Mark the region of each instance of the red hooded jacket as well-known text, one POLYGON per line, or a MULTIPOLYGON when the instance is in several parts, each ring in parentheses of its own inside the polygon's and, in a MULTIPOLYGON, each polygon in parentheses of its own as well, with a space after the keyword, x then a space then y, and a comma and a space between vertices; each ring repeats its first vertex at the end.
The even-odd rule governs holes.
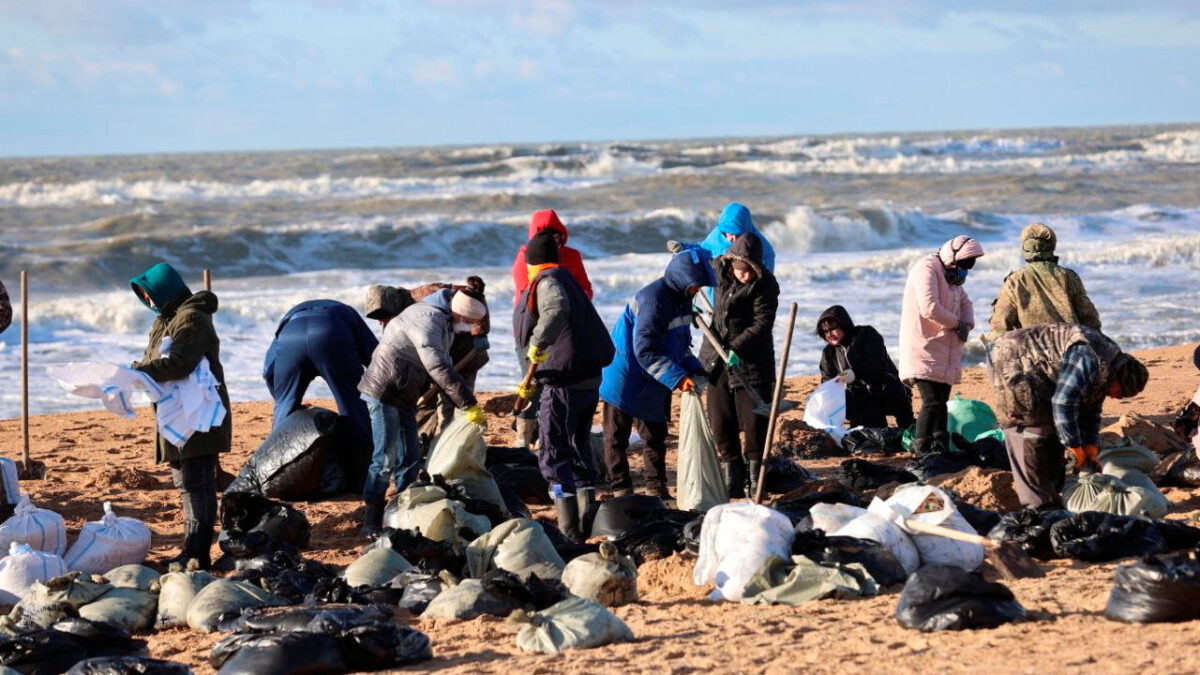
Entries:
MULTIPOLYGON (((535 235, 544 230, 551 229, 559 233, 563 244, 559 248, 559 266, 569 271, 578 282, 589 299, 593 298, 593 291, 579 251, 565 245, 569 234, 554 210, 541 210, 533 213, 528 230, 528 239, 532 239, 535 235)), ((522 245, 513 261, 512 272, 515 289, 514 306, 518 301, 529 283, 526 265, 526 246, 522 245)))

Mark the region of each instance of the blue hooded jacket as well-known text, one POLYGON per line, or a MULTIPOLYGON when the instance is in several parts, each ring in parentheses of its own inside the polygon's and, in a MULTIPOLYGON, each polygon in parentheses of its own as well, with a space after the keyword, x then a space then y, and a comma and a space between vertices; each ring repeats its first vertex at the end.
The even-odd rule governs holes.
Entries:
POLYGON ((729 234, 737 236, 741 236, 747 233, 756 233, 763 246, 763 264, 768 271, 774 272, 775 254, 774 249, 759 230, 754 225, 750 210, 742 204, 736 202, 732 202, 725 206, 715 228, 699 245, 709 253, 714 259, 725 254, 731 245, 724 235, 729 234))
POLYGON ((643 421, 664 423, 668 419, 671 392, 685 376, 704 372, 702 364, 690 351, 691 337, 692 302, 686 291, 689 286, 712 286, 716 284, 710 255, 702 248, 683 250, 672 257, 662 277, 640 290, 626 307, 611 333, 616 350, 612 363, 603 370, 600 396, 606 402, 643 421))

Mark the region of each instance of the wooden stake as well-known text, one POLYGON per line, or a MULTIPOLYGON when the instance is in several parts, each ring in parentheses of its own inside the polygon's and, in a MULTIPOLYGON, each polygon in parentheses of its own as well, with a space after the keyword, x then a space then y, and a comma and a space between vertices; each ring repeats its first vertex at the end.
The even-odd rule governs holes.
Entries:
POLYGON ((797 313, 797 303, 793 302, 790 308, 788 323, 776 384, 771 403, 771 409, 769 417, 762 463, 760 468, 756 491, 753 497, 754 503, 761 503, 765 485, 767 464, 773 444, 780 403, 784 386, 784 381, 797 313))
POLYGON ((204 287, 206 291, 211 291, 211 274, 210 270, 206 268, 203 272, 203 281, 204 287))
POLYGON ((29 400, 28 341, 29 316, 28 303, 28 276, 26 270, 21 270, 20 275, 21 309, 21 341, 22 413, 22 461, 25 466, 30 466, 29 400))

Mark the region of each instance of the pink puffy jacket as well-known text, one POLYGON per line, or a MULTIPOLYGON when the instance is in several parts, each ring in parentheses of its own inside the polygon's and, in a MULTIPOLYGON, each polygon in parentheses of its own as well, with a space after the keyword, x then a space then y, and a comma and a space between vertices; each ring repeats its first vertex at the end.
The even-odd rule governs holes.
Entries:
POLYGON ((973 307, 963 287, 950 285, 945 278, 943 261, 951 265, 954 261, 983 255, 982 247, 973 239, 961 236, 944 244, 939 253, 925 257, 911 269, 906 281, 901 313, 899 377, 910 385, 916 378, 954 385, 960 380, 963 343, 954 332, 960 320, 974 328, 973 307))

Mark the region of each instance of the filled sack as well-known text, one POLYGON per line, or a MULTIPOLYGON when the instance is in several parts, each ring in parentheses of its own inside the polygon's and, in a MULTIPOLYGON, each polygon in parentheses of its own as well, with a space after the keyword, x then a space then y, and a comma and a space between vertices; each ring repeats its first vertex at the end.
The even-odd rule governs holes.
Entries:
POLYGON ((213 632, 216 628, 221 616, 225 614, 236 613, 250 607, 279 606, 287 604, 285 600, 247 582, 218 579, 204 587, 197 593, 188 607, 187 616, 187 625, 193 629, 205 632, 213 632))
POLYGON ((678 464, 676 498, 678 508, 682 510, 705 511, 714 506, 728 502, 728 491, 723 479, 713 437, 700 395, 694 392, 682 394, 680 401, 678 445, 678 464))
POLYGON ((1004 541, 1016 541, 1029 555, 1042 560, 1049 560, 1059 557, 1054 551, 1050 537, 1051 527, 1061 520, 1071 517, 1071 512, 1064 510, 1038 510, 1027 508, 1020 511, 1004 514, 999 522, 988 534, 989 538, 1004 541))
POLYGON ((946 403, 947 413, 947 431, 951 439, 952 450, 965 452, 969 449, 960 447, 953 437, 957 434, 968 442, 973 442, 988 433, 1000 428, 997 418, 993 410, 985 402, 975 399, 963 398, 961 394, 957 394, 946 403))
POLYGON ((724 599, 736 601, 741 600, 746 583, 755 575, 770 556, 788 559, 794 537, 794 531, 790 521, 776 510, 750 502, 720 505, 708 511, 701 527, 700 552, 693 572, 693 582, 700 587, 712 584, 716 587, 710 597, 713 601, 724 599))
POLYGON ((497 595, 484 588, 482 580, 476 579, 464 579, 460 583, 446 587, 430 602, 421 616, 425 618, 456 620, 471 620, 485 614, 504 617, 520 607, 510 598, 497 595))
POLYGON ((1082 513, 1092 511, 1120 515, 1136 516, 1149 515, 1148 510, 1154 510, 1161 505, 1153 496, 1143 489, 1129 486, 1119 478, 1101 473, 1082 472, 1076 475, 1067 477, 1062 492, 1062 500, 1067 509, 1074 513, 1082 513))
POLYGON ((878 587, 875 581, 862 565, 855 563, 818 562, 804 556, 792 556, 788 561, 771 556, 746 585, 742 602, 750 604, 798 606, 810 601, 825 598, 871 597, 877 594, 878 587))
POLYGON ((24 632, 48 628, 57 622, 76 613, 77 608, 91 602, 112 589, 111 584, 76 572, 70 572, 47 580, 35 582, 9 615, 0 620, 0 628, 7 632, 24 632))
POLYGON ((611 607, 637 602, 637 567, 630 557, 621 555, 612 543, 604 542, 597 553, 585 554, 568 562, 562 576, 562 583, 575 595, 611 607))
POLYGON ((1162 531, 1155 522, 1147 518, 1115 515, 1101 512, 1085 512, 1059 521, 1051 527, 1050 538, 1054 552, 1061 557, 1068 557, 1089 562, 1103 562, 1122 558, 1143 556, 1166 550, 1167 544, 1162 531))
POLYGON ((532 573, 544 579, 559 579, 566 564, 553 546, 542 527, 533 521, 526 519, 515 519, 506 522, 471 542, 466 549, 468 577, 479 578, 492 569, 505 569, 523 578, 532 573))
POLYGON ((127 587, 114 587, 99 598, 88 604, 81 606, 78 610, 80 617, 91 621, 108 623, 132 633, 147 631, 153 627, 158 603, 158 597, 147 590, 127 587))
POLYGON ((188 608, 197 593, 217 578, 207 572, 199 569, 193 564, 185 571, 175 562, 167 574, 163 575, 156 581, 158 600, 155 627, 161 630, 186 625, 188 608))
POLYGON ((553 654, 569 649, 597 647, 618 642, 634 641, 633 632, 622 620, 602 605, 584 598, 570 597, 542 611, 532 614, 518 613, 512 620, 521 624, 516 639, 517 646, 526 651, 553 654))
POLYGON ((388 583, 399 574, 412 569, 412 565, 401 555, 390 548, 371 548, 347 567, 342 576, 351 587, 370 586, 381 586, 388 583))
POLYGON ((79 536, 68 551, 64 559, 69 569, 87 574, 102 574, 116 567, 128 564, 142 564, 149 550, 151 539, 150 530, 140 521, 134 518, 115 516, 110 503, 106 500, 103 504, 104 514, 100 520, 84 524, 79 536))
POLYGON ((793 556, 803 556, 817 563, 834 563, 843 565, 856 564, 861 565, 880 588, 903 582, 907 579, 908 574, 893 553, 876 541, 848 537, 828 536, 818 530, 806 532, 797 532, 792 549, 793 556))
POLYGON ((159 580, 160 574, 151 568, 138 564, 132 564, 118 567, 108 571, 102 577, 116 588, 128 588, 145 591, 152 591, 157 593, 155 582, 159 580))
POLYGON ((7 551, 13 542, 29 544, 33 549, 62 556, 67 548, 67 537, 63 518, 55 512, 34 506, 27 494, 21 494, 12 515, 0 525, 0 551, 7 551))
POLYGON ((921 562, 919 550, 907 533, 893 522, 875 513, 869 512, 860 516, 830 535, 838 537, 848 537, 871 540, 882 545, 892 553, 902 566, 907 574, 914 572, 920 567, 921 562))
POLYGON ((360 490, 365 476, 348 475, 348 466, 353 472, 353 453, 345 450, 352 446, 338 414, 326 409, 314 407, 295 411, 276 427, 246 461, 235 480, 225 491, 258 493, 270 498, 288 501, 304 501, 321 499, 360 490))
POLYGON ((139 656, 104 656, 86 659, 75 664, 65 675, 192 675, 192 669, 185 664, 139 656))
POLYGON ((33 549, 29 544, 12 542, 9 546, 8 555, 0 560, 0 604, 15 605, 31 588, 35 582, 44 581, 66 574, 68 570, 62 558, 55 554, 33 549))
POLYGON ((434 442, 428 457, 426 471, 432 476, 441 476, 448 484, 457 488, 472 499, 484 501, 507 513, 507 507, 496 481, 486 467, 487 448, 481 427, 469 421, 461 413, 456 415, 434 442))
POLYGON ((1114 583, 1105 611, 1105 616, 1110 619, 1132 623, 1178 622, 1200 619, 1200 562, 1195 551, 1187 554, 1167 556, 1149 556, 1131 565, 1119 565, 1114 572, 1114 583))
POLYGON ((911 485, 898 488, 886 502, 874 501, 868 510, 897 524, 908 533, 919 552, 922 565, 953 565, 969 571, 976 569, 982 564, 985 551, 982 545, 909 530, 903 521, 907 519, 915 520, 925 524, 939 526, 974 535, 976 531, 957 510, 950 496, 939 488, 926 485, 911 485))
POLYGON ((414 530, 434 541, 445 541, 454 546, 457 551, 462 551, 469 541, 489 531, 492 526, 488 518, 468 512, 462 502, 448 498, 446 490, 435 485, 424 484, 411 486, 399 494, 385 509, 383 521, 384 526, 396 529, 414 530))
POLYGON ((811 530, 820 530, 826 533, 831 533, 837 531, 856 518, 866 513, 868 509, 841 503, 816 503, 811 506, 809 510, 812 525, 811 530))
POLYGON ((287 504, 254 493, 225 491, 220 502, 220 518, 222 539, 233 533, 244 534, 254 532, 263 532, 275 539, 292 545, 298 548, 308 547, 310 536, 310 525, 304 513, 287 504))
POLYGON ((901 594, 895 615, 898 622, 905 627, 925 632, 982 628, 990 628, 1025 618, 1026 612, 1007 587, 999 583, 987 582, 978 573, 966 571, 960 567, 945 565, 931 565, 921 568, 908 579, 901 594))

